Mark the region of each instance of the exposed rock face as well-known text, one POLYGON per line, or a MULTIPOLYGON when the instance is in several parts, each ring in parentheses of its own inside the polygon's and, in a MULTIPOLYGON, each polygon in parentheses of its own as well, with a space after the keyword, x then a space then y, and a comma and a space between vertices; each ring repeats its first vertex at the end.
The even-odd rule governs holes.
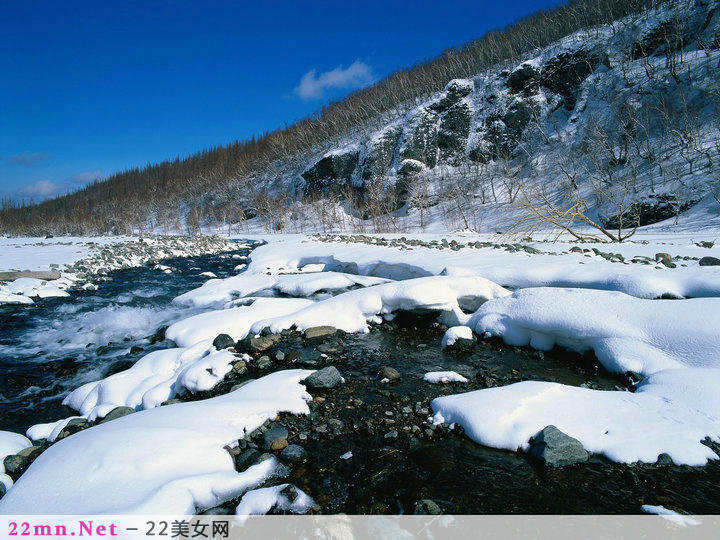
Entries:
POLYGON ((529 94, 536 92, 539 88, 540 71, 531 64, 527 63, 524 63, 511 72, 506 82, 508 89, 513 93, 518 93, 523 92, 529 94))
POLYGON ((595 69, 601 63, 607 64, 607 57, 602 54, 584 49, 561 53, 547 61, 542 69, 540 83, 546 88, 553 92, 563 96, 565 108, 570 111, 575 107, 576 99, 576 92, 579 86, 595 69))
POLYGON ((340 191, 342 187, 348 184, 358 164, 359 154, 356 150, 348 153, 337 153, 324 157, 301 175, 306 180, 305 192, 307 196, 314 193, 320 193, 324 195, 336 194, 340 191))
POLYGON ((464 101, 460 101, 448 109, 442 118, 440 124, 437 138, 437 142, 440 153, 440 159, 445 162, 450 162, 462 160, 465 156, 465 149, 470 130, 472 111, 469 105, 464 101))
POLYGON ((420 109, 411 124, 410 132, 406 136, 405 143, 400 153, 401 158, 419 161, 432 168, 437 164, 439 119, 438 115, 427 109, 420 109))
POLYGON ((384 130, 381 135, 374 139, 369 145, 367 154, 362 164, 362 178, 364 181, 385 176, 391 165, 395 155, 395 151, 402 133, 402 129, 399 125, 384 130))

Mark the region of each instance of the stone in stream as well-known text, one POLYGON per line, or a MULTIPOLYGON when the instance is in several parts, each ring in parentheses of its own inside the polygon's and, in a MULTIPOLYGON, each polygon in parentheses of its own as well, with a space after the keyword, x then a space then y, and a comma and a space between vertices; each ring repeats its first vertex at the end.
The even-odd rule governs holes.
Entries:
POLYGON ((240 472, 244 471, 256 463, 261 456, 261 453, 257 450, 252 448, 234 456, 235 463, 235 467, 236 471, 240 472))
POLYGON ((267 450, 273 449, 274 450, 281 450, 287 446, 287 440, 289 433, 287 429, 277 426, 279 427, 274 427, 268 430, 263 433, 263 448, 267 450), (284 446, 280 441, 284 441, 284 446))
POLYGON ((704 256, 706 257, 702 257, 699 261, 699 265, 702 266, 720 266, 720 258, 713 257, 709 256, 704 256))
POLYGON ((377 376, 378 380, 387 382, 393 384, 399 382, 401 378, 401 374, 394 368, 387 366, 381 369, 377 376))
POLYGON ((438 515, 442 514, 442 510, 433 500, 429 499, 424 499, 417 502, 414 511, 414 515, 438 515))
POLYGON ((256 353, 262 353, 269 350, 275 343, 275 340, 270 337, 250 337, 238 341, 235 345, 235 349, 239 352, 256 353))
POLYGON ((308 455, 306 451, 302 446, 294 444, 290 444, 282 450, 280 454, 280 458, 286 462, 292 465, 300 465, 308 461, 308 455))
POLYGON ((548 467, 560 467, 585 462, 588 458, 588 454, 580 442, 564 433, 553 425, 548 425, 532 438, 530 442, 531 446, 530 451, 531 455, 539 461, 548 467))
POLYGON ((134 408, 121 406, 113 409, 110 412, 97 422, 98 424, 102 424, 128 415, 136 412, 134 408))
POLYGON ((215 337, 213 341, 213 345, 218 351, 229 348, 234 347, 235 341, 230 335, 222 333, 215 337))
POLYGON ((335 335, 337 333, 337 329, 334 326, 322 326, 312 327, 305 330, 304 336, 306 341, 310 342, 321 341, 325 338, 335 335))
POLYGON ((333 366, 328 366, 315 372, 301 382, 310 390, 320 390, 331 389, 341 383, 343 379, 338 370, 333 366))

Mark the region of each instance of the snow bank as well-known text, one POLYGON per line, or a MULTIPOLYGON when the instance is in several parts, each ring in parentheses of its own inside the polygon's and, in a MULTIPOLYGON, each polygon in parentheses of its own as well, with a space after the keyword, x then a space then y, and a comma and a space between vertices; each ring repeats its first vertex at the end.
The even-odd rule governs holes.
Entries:
POLYGON ((25 277, 16 279, 16 280, 5 285, 0 284, 0 303, 14 303, 33 304, 32 298, 68 297, 70 295, 63 290, 70 282, 66 279, 51 280, 51 281, 34 278, 25 277))
POLYGON ((291 485, 289 484, 281 484, 281 485, 253 490, 246 493, 243 497, 236 509, 236 516, 244 516, 237 521, 242 524, 252 515, 265 515, 274 509, 278 511, 289 512, 296 514, 303 514, 316 505, 313 499, 300 489, 293 487, 297 495, 295 499, 291 501, 287 494, 283 491, 291 485))
POLYGON ((13 481, 8 475, 4 474, 5 470, 3 462, 7 456, 16 454, 23 449, 28 447, 32 444, 30 440, 22 435, 12 432, 0 431, 0 482, 8 488, 12 485, 13 481))
POLYGON ((654 463, 662 452, 669 454, 675 463, 698 466, 718 457, 711 449, 700 442, 706 437, 720 442, 720 395, 716 392, 720 381, 720 369, 683 369, 663 371, 646 379, 635 392, 599 391, 546 382, 526 381, 502 387, 437 398, 431 402, 436 423, 459 423, 471 439, 483 445, 511 450, 529 450, 529 439, 551 423, 565 433, 579 440, 588 451, 604 455, 614 461, 629 463, 639 461, 654 463))
POLYGON ((486 303, 474 314, 468 324, 479 335, 501 336, 506 343, 517 346, 529 345, 539 350, 548 350, 557 345, 579 352, 592 349, 604 367, 613 372, 637 371, 646 374, 664 369, 684 366, 705 367, 720 367, 720 340, 716 331, 720 326, 720 298, 703 298, 683 300, 645 300, 614 292, 576 289, 535 288, 517 291, 511 296, 486 303))
POLYGON ((212 311, 187 318, 171 325, 166 332, 166 337, 182 347, 189 347, 202 340, 213 339, 220 333, 228 334, 236 340, 242 339, 248 335, 254 323, 259 320, 272 318, 296 312, 313 304, 311 300, 295 298, 246 298, 248 305, 222 310, 212 311))
POLYGON ((313 372, 305 370, 291 370, 271 374, 228 394, 207 400, 167 406, 140 412, 82 431, 53 445, 36 460, 0 502, 0 514, 162 514, 185 515, 216 506, 256 486, 266 478, 278 472, 280 466, 273 457, 241 473, 235 472, 233 459, 223 447, 243 437, 283 411, 295 414, 308 414, 310 396, 299 382, 313 372))
POLYGON ((430 383, 443 383, 460 382, 464 383, 468 382, 467 378, 453 371, 437 371, 435 372, 428 372, 424 374, 423 380, 430 383))
POLYGON ((445 322, 455 325, 466 322, 470 318, 462 310, 473 312, 482 304, 490 299, 510 295, 509 291, 483 278, 454 278, 442 276, 436 276, 388 283, 350 291, 328 299, 317 302, 294 313, 287 315, 259 321, 251 327, 251 332, 258 332, 268 325, 273 332, 296 327, 299 331, 315 326, 330 325, 347 332, 368 332, 368 321, 381 322, 379 316, 401 310, 420 310, 444 312, 445 322))
POLYGON ((672 510, 670 510, 660 505, 642 505, 641 509, 643 513, 662 516, 665 519, 677 525, 685 527, 685 526, 689 525, 693 526, 702 524, 701 522, 689 516, 681 514, 672 510))
MULTIPOLYGON (((73 391, 63 400, 63 404, 75 409, 91 421, 104 416, 113 409, 120 406, 127 406, 137 410, 157 407, 163 402, 185 392, 209 391, 216 386, 232 368, 231 364, 239 359, 227 350, 217 351, 208 341, 201 341, 192 347, 169 349, 152 352, 141 359, 129 369, 110 376, 100 381, 88 383, 73 391)), ((32 432, 37 438, 38 432, 32 432)))
POLYGON ((316 273, 275 275, 245 273, 225 279, 210 280, 198 288, 177 297, 174 302, 181 305, 190 305, 198 307, 202 307, 224 302, 228 302, 236 298, 254 295, 266 291, 271 291, 288 295, 306 297, 322 290, 329 291, 340 291, 356 286, 364 287, 387 282, 386 279, 332 272, 320 272, 316 273))

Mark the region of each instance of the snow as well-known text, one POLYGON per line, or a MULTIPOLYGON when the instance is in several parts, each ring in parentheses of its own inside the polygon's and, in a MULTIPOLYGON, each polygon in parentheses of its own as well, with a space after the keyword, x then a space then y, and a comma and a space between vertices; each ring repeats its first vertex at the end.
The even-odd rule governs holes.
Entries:
POLYGON ((240 473, 235 472, 233 459, 224 447, 245 436, 282 411, 294 414, 308 414, 310 396, 299 382, 313 372, 304 369, 272 373, 228 394, 207 400, 160 407, 123 417, 78 433, 54 444, 38 458, 0 501, 0 514, 148 514, 187 515, 216 506, 253 488, 270 476, 280 473, 282 469, 273 457, 240 473))
POLYGON ((244 298, 251 304, 223 310, 212 311, 184 319, 173 324, 166 330, 166 337, 182 347, 191 346, 199 341, 206 340, 212 340, 219 334, 224 333, 229 335, 236 341, 245 338, 258 320, 268 319, 296 312, 315 303, 310 300, 299 298, 244 298))
POLYGON ((660 505, 648 505, 646 504, 641 507, 642 512, 649 514, 658 515, 673 523, 684 527, 688 525, 692 526, 701 524, 701 522, 689 516, 681 514, 672 510, 670 510, 660 505))
POLYGON ((145 356, 127 370, 117 373, 97 382, 88 383, 73 391, 63 400, 63 404, 79 411, 81 415, 91 420, 104 416, 116 407, 125 406, 138 410, 156 407, 179 394, 189 392, 193 393, 210 390, 216 386, 232 368, 231 364, 240 359, 226 350, 216 351, 208 341, 201 341, 190 347, 169 349, 152 352, 145 356))
POLYGON ((613 372, 633 371, 648 374, 659 370, 684 366, 703 367, 718 366, 720 347, 716 329, 720 326, 720 298, 702 298, 683 300, 643 300, 617 292, 575 289, 536 288, 517 291, 513 295, 482 306, 472 317, 468 324, 479 335, 501 336, 506 343, 516 346, 529 346, 542 350, 550 350, 555 344, 580 353, 592 349, 605 368, 613 372))
POLYGON ((435 384, 440 383, 446 384, 453 382, 459 382, 464 383, 468 382, 467 378, 453 371, 436 371, 425 373, 423 380, 427 382, 435 384))
POLYGON ((264 515, 273 510, 298 514, 303 514, 316 505, 313 499, 300 489, 296 488, 297 496, 292 502, 284 492, 282 491, 291 484, 281 484, 281 485, 253 490, 246 493, 242 498, 236 509, 235 516, 244 516, 236 521, 242 525, 250 515, 264 515))
POLYGON ((467 326, 455 326, 448 329, 444 335, 442 340, 441 345, 443 349, 448 347, 454 345, 458 339, 464 339, 473 340, 473 333, 471 328, 467 326))
POLYGON ((12 485, 13 481, 9 476, 5 474, 4 461, 5 457, 16 454, 23 449, 28 447, 32 444, 30 440, 22 435, 12 432, 0 431, 0 482, 8 488, 12 485))
POLYGON ((180 305, 192 305, 198 307, 202 307, 230 301, 238 297, 245 297, 267 291, 271 291, 292 296, 300 296, 307 297, 321 290, 336 291, 347 289, 356 286, 368 286, 386 282, 388 280, 383 279, 332 272, 318 272, 313 273, 282 275, 269 275, 261 273, 253 274, 247 273, 220 280, 216 279, 210 280, 198 288, 177 297, 174 301, 180 305))
POLYGON ((712 450, 700 442, 706 437, 720 442, 720 397, 716 391, 720 382, 720 369, 685 368, 663 371, 644 380, 635 393, 619 391, 600 391, 547 382, 527 381, 507 386, 436 398, 432 402, 435 423, 459 423, 471 439, 483 445, 511 450, 529 450, 529 439, 548 425, 554 425, 566 434, 579 440, 588 451, 604 455, 614 461, 629 463, 640 461, 654 464, 661 453, 668 453, 675 463, 698 466, 719 458, 712 450))

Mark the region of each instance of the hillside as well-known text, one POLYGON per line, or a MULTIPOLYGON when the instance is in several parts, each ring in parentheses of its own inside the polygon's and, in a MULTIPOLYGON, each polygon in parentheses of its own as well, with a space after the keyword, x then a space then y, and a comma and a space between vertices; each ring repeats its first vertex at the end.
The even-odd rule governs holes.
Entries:
POLYGON ((14 233, 99 233, 196 231, 221 228, 227 232, 385 231, 474 229, 480 231, 527 232, 553 225, 582 237, 589 233, 617 241, 630 236, 637 226, 682 218, 683 213, 694 212, 707 220, 720 216, 720 86, 720 14, 717 0, 683 0, 674 2, 585 0, 537 14, 429 62, 395 74, 287 128, 226 147, 207 150, 189 158, 120 173, 72 194, 28 208, 7 208, 0 213, 0 231, 14 233))

